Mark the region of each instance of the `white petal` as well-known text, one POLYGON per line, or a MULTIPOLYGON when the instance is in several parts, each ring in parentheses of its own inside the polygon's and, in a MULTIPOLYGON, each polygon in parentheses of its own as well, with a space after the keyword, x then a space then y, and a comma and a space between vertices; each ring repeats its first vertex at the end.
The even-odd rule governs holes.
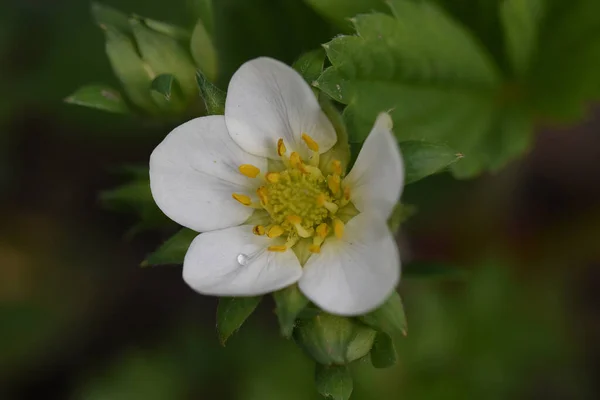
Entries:
POLYGON ((259 58, 243 64, 233 76, 230 82, 226 101, 225 116, 228 129, 233 139, 245 150, 256 155, 277 159, 276 145, 279 138, 283 138, 287 148, 292 151, 298 151, 305 159, 309 151, 301 138, 302 133, 308 133, 319 145, 319 152, 325 152, 336 143, 336 133, 331 123, 322 111, 312 90, 299 74, 290 67, 276 60, 268 58, 259 58))
POLYGON ((395 241, 384 222, 375 214, 370 215, 362 213, 348 222, 343 239, 328 239, 322 247, 320 254, 313 255, 304 266, 304 273, 299 282, 299 287, 305 296, 324 310, 333 314, 350 316, 363 314, 376 308, 384 302, 397 285, 400 275, 400 259, 395 241))
POLYGON ((352 169, 343 182, 351 188, 351 200, 360 212, 378 212, 381 218, 387 220, 396 204, 399 200, 402 192, 404 180, 404 167, 402 157, 395 138, 392 133, 392 121, 388 113, 382 113, 378 117, 358 156, 352 169))
POLYGON ((243 225, 235 227, 204 233, 194 239, 185 257, 183 269, 183 277, 186 283, 196 291, 203 294, 221 296, 252 296, 268 293, 285 287, 297 281, 302 274, 302 269, 293 251, 289 250, 285 252, 270 252, 266 250, 271 240, 265 236, 257 236, 252 233, 252 225, 243 225))
POLYGON ((150 181, 152 194, 158 206, 169 218, 182 225, 200 232, 234 226, 244 222, 252 213, 254 209, 242 205, 231 197, 233 193, 241 193, 252 194, 259 184, 258 179, 252 179, 240 174, 238 167, 242 164, 251 164, 266 172, 267 160, 246 153, 231 139, 227 131, 223 116, 212 116, 193 119, 174 129, 153 152, 150 159, 150 181))

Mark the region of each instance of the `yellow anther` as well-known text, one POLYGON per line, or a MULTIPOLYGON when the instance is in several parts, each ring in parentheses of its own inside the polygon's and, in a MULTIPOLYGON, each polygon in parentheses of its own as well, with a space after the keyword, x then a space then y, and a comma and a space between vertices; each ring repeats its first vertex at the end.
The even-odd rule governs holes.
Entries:
POLYGON ((343 192, 345 201, 349 201, 350 199, 351 193, 350 188, 351 187, 347 186, 345 187, 343 192))
POLYGON ((296 152, 292 152, 290 156, 290 163, 293 168, 301 169, 300 168, 302 164, 302 161, 299 154, 296 152))
POLYGON ((327 199, 326 195, 323 193, 319 193, 321 194, 317 195, 316 200, 317 205, 322 206, 323 206, 327 199))
POLYGON ((278 182, 280 178, 280 174, 275 172, 270 172, 265 175, 266 180, 270 183, 276 183, 278 182))
POLYGON ((293 225, 300 224, 302 221, 300 217, 296 215, 289 215, 288 217, 287 215, 287 220, 293 225))
POLYGON ((266 187, 262 186, 257 189, 257 194, 262 204, 268 204, 267 189, 266 187))
POLYGON ((251 199, 249 196, 241 194, 233 193, 232 196, 233 198, 242 204, 246 206, 250 206, 252 203, 251 199))
POLYGON ((280 157, 284 155, 285 154, 287 150, 286 147, 282 138, 279 138, 277 144, 277 152, 280 157))
POLYGON ((310 246, 309 247, 309 251, 314 254, 319 254, 321 250, 320 245, 316 245, 314 244, 310 246))
POLYGON ((315 152, 318 152, 319 150, 319 146, 315 140, 307 134, 303 132, 301 136, 303 141, 305 142, 309 149, 315 152))
POLYGON ((341 175, 342 173, 342 169, 341 162, 338 160, 333 160, 331 163, 331 168, 334 173, 338 175, 341 175))
POLYGON ((253 233, 260 236, 264 235, 266 231, 265 227, 261 225, 256 225, 253 229, 253 233))
POLYGON ((323 239, 326 237, 329 231, 329 227, 327 224, 323 223, 316 228, 316 230, 317 236, 323 239))
POLYGON ((334 233, 337 238, 340 239, 343 237, 344 231, 344 224, 341 220, 337 219, 334 219, 333 222, 334 233))
POLYGON ((333 214, 337 212, 339 208, 335 203, 328 201, 326 195, 323 193, 321 193, 317 196, 316 201, 317 205, 324 207, 333 214))
POLYGON ((340 185, 341 181, 339 175, 329 175, 327 178, 328 187, 334 195, 338 193, 340 190, 340 185))
POLYGON ((323 176, 322 172, 321 171, 318 167, 312 165, 308 165, 302 164, 300 168, 300 171, 309 173, 313 176, 317 178, 319 178, 323 176))
POLYGON ((287 251, 288 247, 285 245, 272 245, 267 248, 268 251, 275 252, 283 252, 287 251))
POLYGON ((274 225, 268 230, 267 235, 270 238, 275 238, 280 236, 284 233, 284 229, 280 226, 278 225, 274 225))
POLYGON ((244 175, 250 178, 256 178, 260 172, 260 169, 250 164, 244 164, 239 166, 239 172, 244 175))

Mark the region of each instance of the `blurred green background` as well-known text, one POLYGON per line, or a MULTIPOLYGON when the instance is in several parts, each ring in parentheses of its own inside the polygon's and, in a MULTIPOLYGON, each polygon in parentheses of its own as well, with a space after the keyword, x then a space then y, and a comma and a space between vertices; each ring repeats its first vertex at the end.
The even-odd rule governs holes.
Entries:
MULTIPOLYGON (((167 229, 127 235, 138 217, 103 209, 97 194, 124 181, 113 169, 124 164, 145 164, 153 148, 177 122, 136 119, 63 104, 62 100, 77 87, 92 82, 103 82, 118 86, 105 55, 103 33, 92 23, 87 0, 4 0, 0 8, 0 213, 0 399, 240 399, 319 399, 313 384, 314 364, 292 343, 280 337, 272 304, 266 301, 224 348, 219 345, 215 330, 216 299, 197 295, 183 283, 179 267, 139 268, 139 263, 174 231, 167 229)), ((405 224, 399 237, 406 275, 400 286, 408 319, 408 336, 396 338, 400 362, 393 368, 378 371, 362 361, 352 367, 355 378, 354 399, 597 399, 600 393, 600 276, 600 109, 591 105, 584 121, 572 126, 539 128, 532 152, 495 174, 461 182, 444 173, 407 187, 403 201, 418 206, 418 213, 405 224)), ((300 0, 222 0, 215 2, 215 38, 221 59, 221 86, 244 60, 266 54, 290 63, 302 52, 328 41, 337 32, 300 0)), ((195 22, 195 1, 115 0, 105 2, 123 10, 189 27, 195 22)))

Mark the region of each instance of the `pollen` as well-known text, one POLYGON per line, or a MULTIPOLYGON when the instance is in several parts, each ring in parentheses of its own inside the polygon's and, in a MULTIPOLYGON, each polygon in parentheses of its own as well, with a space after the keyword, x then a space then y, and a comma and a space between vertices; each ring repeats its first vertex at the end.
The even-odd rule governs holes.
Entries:
POLYGON ((250 164, 244 164, 239 166, 239 171, 241 174, 250 178, 256 178, 260 172, 260 169, 250 164))
POLYGON ((305 142, 309 149, 315 152, 318 152, 319 150, 319 146, 318 144, 312 137, 305 133, 304 132, 301 136, 302 140, 305 142))
POLYGON ((250 206, 252 203, 252 201, 250 197, 246 195, 234 193, 232 195, 233 198, 242 204, 246 206, 250 206))
POLYGON ((321 253, 322 246, 327 246, 327 239, 332 236, 340 238, 344 235, 344 224, 337 216, 338 210, 349 203, 350 189, 342 184, 343 165, 340 161, 334 160, 329 166, 329 172, 319 169, 319 144, 307 134, 303 133, 301 137, 311 153, 307 163, 296 150, 289 153, 282 137, 277 142, 277 152, 282 161, 276 170, 264 171, 250 164, 239 165, 240 173, 250 178, 261 177, 260 185, 256 191, 259 201, 253 201, 248 195, 235 193, 231 196, 243 205, 266 210, 268 220, 252 228, 252 232, 258 236, 265 236, 271 241, 266 248, 271 252, 284 252, 294 247, 300 239, 310 239, 309 251, 315 255, 321 253))

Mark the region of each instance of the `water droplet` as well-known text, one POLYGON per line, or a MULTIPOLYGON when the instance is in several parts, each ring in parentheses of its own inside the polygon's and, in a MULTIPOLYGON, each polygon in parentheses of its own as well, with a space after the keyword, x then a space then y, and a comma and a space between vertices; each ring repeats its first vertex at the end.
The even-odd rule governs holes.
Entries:
POLYGON ((241 253, 237 255, 237 261, 240 265, 244 266, 248 264, 250 258, 246 255, 247 254, 241 253))

